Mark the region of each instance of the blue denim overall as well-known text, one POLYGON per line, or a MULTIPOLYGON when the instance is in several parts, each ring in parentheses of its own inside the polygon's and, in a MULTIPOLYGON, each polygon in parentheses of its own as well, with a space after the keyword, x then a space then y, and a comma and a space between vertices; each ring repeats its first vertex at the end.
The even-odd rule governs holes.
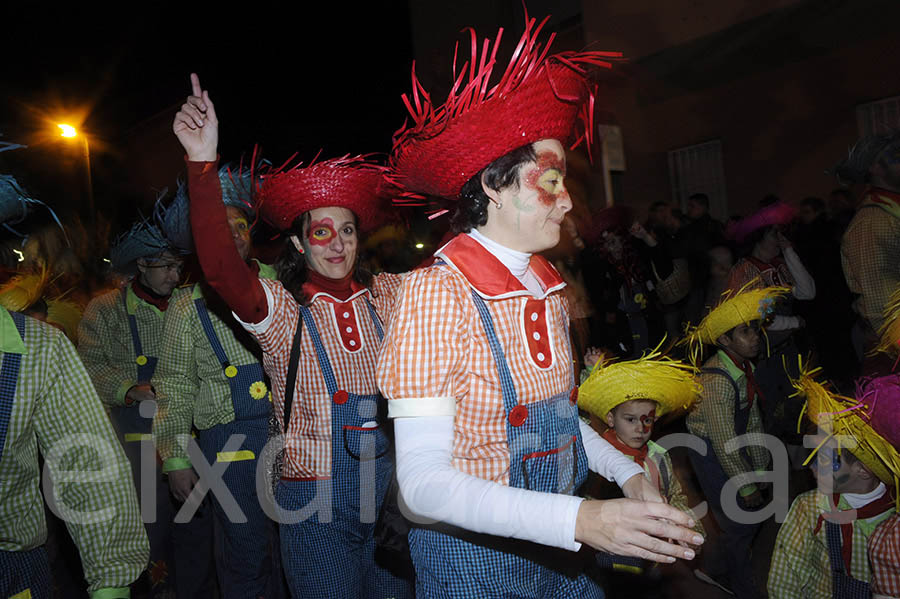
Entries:
MULTIPOLYGON (((280 525, 282 553, 287 581, 293 597, 368 597, 375 599, 411 597, 409 584, 375 563, 374 526, 393 472, 391 444, 380 423, 378 414, 380 394, 360 395, 340 389, 310 308, 301 305, 300 314, 314 347, 321 372, 332 400, 331 423, 332 466, 330 480, 280 480, 274 496, 282 509, 296 511, 321 500, 323 493, 329 501, 326 509, 298 523, 280 525)), ((373 305, 364 299, 380 343, 383 338, 383 327, 373 305)))
MULTIPOLYGON (((440 524, 434 527, 412 529, 409 534, 410 548, 417 575, 417 596, 447 598, 468 597, 603 598, 603 590, 582 573, 583 562, 577 553, 527 542, 479 534, 440 524)), ((514 383, 488 307, 482 298, 473 290, 472 296, 486 333, 499 378, 506 419, 506 429, 510 455, 509 486, 547 493, 573 494, 587 477, 588 463, 581 437, 577 409, 569 391, 536 402, 520 405, 514 383)))
MULTIPOLYGON (((46 550, 43 546, 23 551, 0 551, 0 597, 30 597, 34 599, 50 599, 52 587, 50 567, 46 550)), ((14 353, 4 353, 0 370, 0 459, 2 456, 16 393, 22 355, 14 353)), ((16 312, 9 312, 20 336, 25 339, 25 316, 16 312)))
POLYGON ((271 400, 263 369, 259 362, 240 366, 232 365, 215 331, 203 298, 196 298, 194 303, 203 330, 229 384, 235 420, 198 431, 197 441, 208 463, 229 462, 221 478, 240 508, 245 520, 241 522, 239 517, 232 522, 213 493, 213 505, 217 525, 215 555, 222 597, 240 599, 280 596, 280 571, 272 554, 276 548, 274 525, 264 512, 257 495, 256 474, 258 459, 267 441, 271 400), (240 435, 246 437, 235 451, 221 452, 231 435, 240 435), (258 398, 253 397, 250 387, 255 385, 258 398))
POLYGON ((837 599, 870 599, 872 594, 868 583, 852 577, 846 570, 842 554, 842 545, 841 530, 839 525, 826 520, 825 524, 826 538, 832 577, 832 598, 837 599))

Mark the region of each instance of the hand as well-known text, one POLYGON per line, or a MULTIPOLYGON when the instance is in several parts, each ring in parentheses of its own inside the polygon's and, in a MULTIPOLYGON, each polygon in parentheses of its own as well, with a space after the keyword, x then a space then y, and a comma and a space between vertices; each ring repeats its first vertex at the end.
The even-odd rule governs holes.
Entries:
POLYGON ((643 474, 635 474, 624 483, 621 488, 626 498, 651 502, 665 502, 661 496, 656 485, 652 482, 643 474))
POLYGON ((202 90, 197 74, 191 73, 192 95, 188 97, 181 109, 175 116, 173 124, 173 131, 184 148, 189 160, 211 162, 216 160, 217 154, 218 132, 218 122, 214 106, 209 97, 208 91, 202 90))
POLYGON ((594 347, 589 347, 586 352, 584 358, 584 363, 586 368, 589 369, 593 368, 598 361, 604 361, 606 357, 605 353, 602 349, 594 347))
POLYGON ((640 222, 635 221, 628 232, 633 236, 645 242, 648 246, 653 247, 657 246, 657 242, 653 236, 642 226, 640 222))
POLYGON ((155 400, 156 398, 155 393, 151 385, 144 383, 132 386, 125 395, 125 401, 126 405, 132 405, 147 400, 155 400))
POLYGON ((186 501, 191 492, 198 481, 198 476, 192 468, 185 468, 187 469, 174 470, 167 473, 169 487, 172 494, 177 501, 182 503, 186 501))
POLYGON ((792 243, 781 231, 777 231, 776 235, 778 247, 783 251, 792 247, 792 243))
POLYGON ((701 545, 704 538, 688 528, 696 524, 687 514, 673 507, 660 503, 643 502, 630 499, 603 500, 586 500, 580 504, 576 522, 575 540, 589 545, 597 549, 620 555, 631 556, 666 563, 674 562, 675 558, 694 559, 695 553, 692 549, 681 547, 676 543, 681 542, 701 545))
POLYGON ((562 225, 563 230, 570 236, 576 249, 582 250, 585 246, 584 242, 579 235, 576 224, 570 216, 566 216, 563 220, 562 225))

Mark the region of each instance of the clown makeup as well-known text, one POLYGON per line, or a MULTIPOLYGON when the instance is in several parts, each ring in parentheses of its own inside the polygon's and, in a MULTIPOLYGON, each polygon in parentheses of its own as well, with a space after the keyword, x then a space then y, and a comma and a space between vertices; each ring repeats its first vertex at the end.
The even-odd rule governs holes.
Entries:
POLYGON ((517 182, 498 191, 489 188, 483 184, 484 191, 492 201, 486 224, 477 228, 482 234, 508 248, 525 253, 535 253, 555 247, 559 241, 563 219, 573 205, 564 184, 565 156, 563 146, 558 140, 546 139, 532 144, 537 159, 521 165, 517 182))
POLYGON ((623 403, 610 410, 606 417, 607 425, 614 430, 616 435, 624 444, 633 449, 641 449, 647 442, 651 436, 653 425, 656 419, 657 403, 651 400, 641 399, 635 399, 623 403))
POLYGON ((291 240, 298 249, 302 246, 307 266, 322 275, 334 279, 342 279, 352 272, 356 264, 358 241, 355 214, 346 208, 333 206, 313 209, 307 213, 303 220, 308 219, 308 223, 303 226, 302 237, 292 236, 291 240))
POLYGON ((309 227, 307 234, 307 240, 310 245, 321 246, 327 246, 333 238, 337 236, 332 219, 330 218, 324 218, 317 221, 311 221, 309 227))
POLYGON ((227 220, 236 248, 242 259, 247 260, 250 253, 251 248, 250 225, 244 213, 239 209, 233 206, 227 206, 226 209, 227 220))
POLYGON ((563 183, 566 170, 565 162, 552 151, 543 151, 538 154, 535 166, 524 175, 524 182, 527 187, 537 192, 539 201, 546 206, 552 206, 556 201, 558 196, 562 194, 569 195, 563 183))

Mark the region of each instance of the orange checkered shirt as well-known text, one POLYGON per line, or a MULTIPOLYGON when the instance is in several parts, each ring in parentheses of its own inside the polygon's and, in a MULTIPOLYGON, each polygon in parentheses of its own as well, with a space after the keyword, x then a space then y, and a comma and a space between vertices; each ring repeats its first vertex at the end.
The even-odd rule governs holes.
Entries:
POLYGON ((872 572, 872 592, 893 597, 900 597, 900 514, 895 514, 879 525, 869 539, 868 544, 869 561, 872 572))
MULTIPOLYGON (((357 394, 376 394, 375 371, 379 343, 376 330, 365 302, 368 297, 386 328, 401 279, 399 275, 385 273, 376 276, 370 289, 354 287, 354 294, 344 303, 322 291, 313 293, 309 307, 335 374, 338 389, 357 394)), ((328 392, 311 337, 304 326, 289 430, 285 443, 284 477, 300 479, 327 478, 331 476, 332 454, 331 396, 328 392)), ((268 316, 259 324, 243 324, 256 338, 263 352, 263 365, 272 382, 275 414, 282 429, 286 378, 293 339, 300 315, 298 303, 279 281, 261 280, 269 302, 268 316)))
POLYGON ((508 485, 510 460, 506 431, 506 418, 497 370, 488 343, 488 339, 470 291, 476 290, 488 306, 517 391, 519 405, 532 403, 574 389, 572 357, 568 332, 569 313, 562 278, 544 257, 532 256, 529 267, 545 290, 543 298, 534 298, 501 262, 471 237, 462 233, 435 254, 439 260, 434 266, 412 273, 405 279, 379 361, 377 373, 378 386, 388 401, 390 416, 415 416, 441 414, 456 414, 451 465, 462 472, 508 485), (434 406, 450 404, 450 411, 436 410, 434 406))

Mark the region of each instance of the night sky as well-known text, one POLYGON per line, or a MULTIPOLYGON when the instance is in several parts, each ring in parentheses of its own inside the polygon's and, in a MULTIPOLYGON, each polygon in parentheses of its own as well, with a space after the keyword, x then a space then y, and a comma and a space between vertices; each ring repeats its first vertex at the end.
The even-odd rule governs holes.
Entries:
POLYGON ((298 2, 283 6, 247 2, 241 10, 216 11, 215 5, 180 4, 168 7, 155 3, 123 4, 120 12, 85 12, 86 3, 77 5, 81 12, 60 13, 48 6, 4 9, 2 86, 0 129, 7 139, 29 144, 28 150, 0 154, 0 171, 14 173, 34 195, 54 206, 62 214, 85 214, 83 166, 79 145, 60 139, 53 123, 65 118, 89 132, 94 190, 98 211, 121 224, 147 210, 160 187, 174 188, 176 177, 183 172, 180 147, 171 131, 172 117, 190 90, 188 74, 196 70, 217 106, 220 122, 220 150, 224 159, 236 160, 260 143, 264 156, 279 164, 295 152, 308 161, 322 148, 324 157, 353 153, 389 152, 391 133, 402 124, 405 114, 399 95, 409 90, 409 71, 412 54, 405 1, 371 3, 298 2))

